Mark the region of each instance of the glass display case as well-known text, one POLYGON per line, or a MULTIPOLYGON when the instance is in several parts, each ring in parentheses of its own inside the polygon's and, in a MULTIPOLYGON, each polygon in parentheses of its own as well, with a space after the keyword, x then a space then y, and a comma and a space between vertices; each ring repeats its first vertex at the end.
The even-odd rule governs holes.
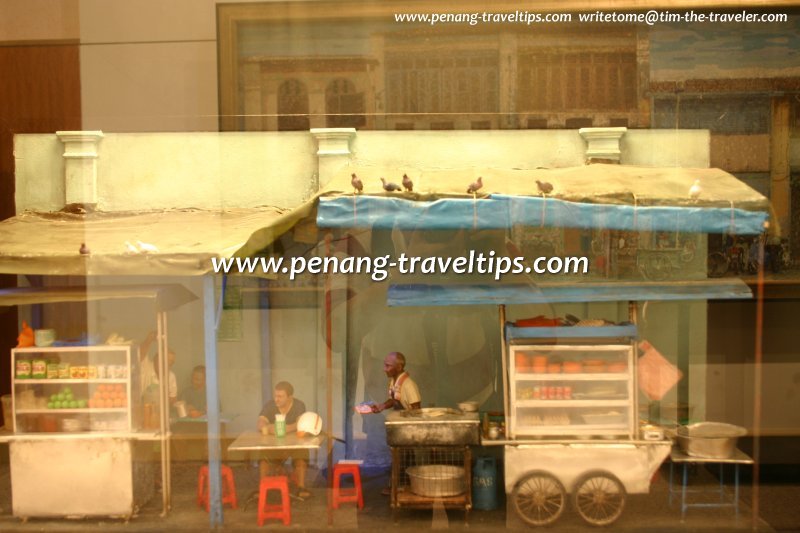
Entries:
POLYGON ((134 432, 134 412, 138 413, 138 400, 131 362, 132 346, 112 346, 29 347, 12 349, 13 401, 13 429, 16 434, 98 432, 134 432))
POLYGON ((626 332, 617 327, 604 332, 602 328, 545 328, 564 331, 535 331, 542 328, 510 328, 518 339, 509 348, 509 384, 510 388, 509 437, 552 437, 607 438, 624 437, 633 438, 636 434, 636 393, 634 385, 634 345, 618 334, 626 332), (559 336, 532 338, 526 336, 541 333, 559 336), (575 336, 588 333, 587 329, 593 329, 594 338, 575 336))

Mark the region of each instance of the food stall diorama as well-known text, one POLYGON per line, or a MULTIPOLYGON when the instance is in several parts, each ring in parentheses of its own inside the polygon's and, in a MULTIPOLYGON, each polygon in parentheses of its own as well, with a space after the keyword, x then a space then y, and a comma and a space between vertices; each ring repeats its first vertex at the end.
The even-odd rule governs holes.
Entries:
MULTIPOLYGON (((205 357, 206 375, 209 478, 210 524, 222 524, 221 486, 220 415, 218 402, 215 275, 211 274, 211 258, 227 258, 238 252, 248 257, 268 244, 284 225, 291 226, 295 219, 278 208, 266 208, 219 211, 177 209, 158 212, 94 213, 83 215, 61 212, 26 212, 0 223, 0 272, 39 277, 43 286, 0 290, 0 306, 49 306, 29 324, 41 330, 21 333, 20 346, 14 349, 6 363, 12 368, 12 400, 5 430, 0 431, 0 441, 10 443, 12 512, 17 518, 98 516, 131 519, 155 492, 155 464, 160 464, 161 516, 167 515, 171 505, 171 441, 166 380, 159 380, 158 391, 140 391, 141 364, 137 344, 128 337, 131 331, 155 331, 158 375, 167 375, 167 314, 196 299, 203 307, 202 329, 196 329, 205 357), (87 334, 69 340, 47 317, 56 315, 68 327, 87 334), (57 309, 59 303, 81 303, 82 311, 71 317, 72 309, 57 309), (81 279, 85 285, 56 287, 64 279, 81 279), (198 295, 185 287, 191 279, 203 285, 198 295), (107 329, 109 324, 115 324, 116 335, 107 329)), ((309 206, 301 206, 295 213, 299 219, 309 206)))
MULTIPOLYGON (((26 323, 19 337, 19 345, 10 352, 12 391, 6 430, 0 433, 0 441, 9 443, 13 515, 22 519, 33 517, 108 516, 129 519, 153 496, 155 476, 153 446, 157 447, 161 479, 163 512, 167 512, 170 496, 170 479, 166 391, 163 385, 146 396, 140 394, 138 347, 130 340, 116 334, 102 340, 89 335, 71 339, 60 338, 54 329, 31 329, 26 323)), ((0 290, 0 306, 81 303, 91 305, 123 300, 130 307, 151 309, 158 337, 156 365, 166 372, 167 313, 197 298, 181 285, 68 287, 36 287, 0 290)))
MULTIPOLYGON (((641 335, 639 302, 678 302, 751 298, 752 292, 741 280, 706 280, 704 253, 693 253, 704 246, 705 234, 727 232, 739 235, 763 235, 769 207, 766 199, 732 176, 718 169, 657 169, 598 164, 577 168, 528 171, 408 172, 420 193, 374 193, 321 197, 316 224, 327 228, 433 232, 501 230, 509 233, 521 227, 557 231, 584 231, 595 238, 604 232, 606 260, 588 276, 506 276, 510 281, 475 281, 468 276, 441 275, 445 283, 432 284, 420 276, 412 283, 392 281, 387 293, 389 307, 499 306, 499 334, 502 350, 503 422, 489 433, 475 413, 464 413, 449 406, 422 409, 419 413, 391 413, 386 420, 387 441, 392 448, 392 508, 432 506, 434 501, 469 511, 472 505, 470 493, 470 445, 502 446, 509 507, 528 525, 541 526, 553 523, 563 514, 570 496, 575 510, 589 524, 601 526, 615 522, 622 514, 627 494, 649 493, 651 477, 670 453, 672 442, 661 427, 640 422, 640 388, 651 400, 658 400, 680 380, 680 373, 641 335), (589 316, 595 304, 616 303, 627 311, 612 322, 591 316, 506 321, 507 306, 522 308, 578 303, 589 316), (621 251, 633 242, 656 242, 656 248, 627 254, 639 265, 632 276, 616 280, 610 273, 610 241, 621 251), (472 182, 480 186, 471 199, 464 197, 458 186, 472 182), (697 272, 680 272, 679 264, 702 263, 697 272), (550 185, 548 192, 536 187, 536 181, 550 185), (691 189, 699 181, 702 193, 691 189), (425 478, 434 484, 425 489, 425 478)), ((366 185, 388 172, 384 169, 359 168, 354 171, 366 185)))

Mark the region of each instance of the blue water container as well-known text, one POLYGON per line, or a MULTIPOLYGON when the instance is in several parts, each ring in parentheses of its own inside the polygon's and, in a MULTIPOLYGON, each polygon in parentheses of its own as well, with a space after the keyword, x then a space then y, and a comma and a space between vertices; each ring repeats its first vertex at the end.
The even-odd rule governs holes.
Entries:
POLYGON ((497 475, 496 462, 494 457, 478 457, 473 469, 472 484, 472 492, 473 508, 480 510, 493 510, 498 507, 497 484, 497 475))

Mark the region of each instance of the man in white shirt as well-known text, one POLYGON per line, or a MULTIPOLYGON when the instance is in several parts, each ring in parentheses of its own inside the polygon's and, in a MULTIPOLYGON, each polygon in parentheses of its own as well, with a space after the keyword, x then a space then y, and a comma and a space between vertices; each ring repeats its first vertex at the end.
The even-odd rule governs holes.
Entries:
POLYGON ((384 371, 389 379, 389 398, 383 403, 372 406, 372 411, 376 413, 380 412, 386 409, 393 408, 398 410, 419 409, 421 406, 421 398, 418 387, 405 370, 406 357, 400 352, 391 352, 384 358, 384 371))
MULTIPOLYGON (((140 346, 141 386, 141 392, 143 396, 147 394, 152 386, 158 387, 159 381, 159 370, 154 360, 149 354, 152 344, 156 338, 156 332, 152 330, 142 342, 140 346)), ((167 355, 168 371, 168 391, 169 403, 171 407, 177 401, 178 393, 177 381, 174 373, 171 369, 175 362, 175 354, 172 349, 168 349, 167 355)))

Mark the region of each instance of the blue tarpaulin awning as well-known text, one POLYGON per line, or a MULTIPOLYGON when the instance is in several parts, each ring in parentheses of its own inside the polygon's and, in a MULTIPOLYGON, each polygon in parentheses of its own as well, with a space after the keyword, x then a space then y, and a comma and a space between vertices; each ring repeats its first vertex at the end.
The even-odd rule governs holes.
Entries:
POLYGON ((501 229, 517 226, 609 229, 613 230, 748 234, 758 234, 763 231, 769 214, 769 200, 730 174, 719 169, 657 168, 596 164, 579 167, 548 169, 467 169, 429 170, 370 168, 346 168, 335 177, 320 194, 317 216, 318 227, 418 230, 501 229), (414 182, 413 192, 385 192, 380 184, 382 176, 400 176, 407 173, 414 182), (365 185, 362 194, 353 194, 350 177, 354 172, 365 185), (475 196, 466 193, 466 187, 479 177, 484 185, 475 196), (538 191, 536 181, 548 182, 554 189, 546 196, 538 191), (700 193, 689 194, 694 184, 700 185, 700 193))

